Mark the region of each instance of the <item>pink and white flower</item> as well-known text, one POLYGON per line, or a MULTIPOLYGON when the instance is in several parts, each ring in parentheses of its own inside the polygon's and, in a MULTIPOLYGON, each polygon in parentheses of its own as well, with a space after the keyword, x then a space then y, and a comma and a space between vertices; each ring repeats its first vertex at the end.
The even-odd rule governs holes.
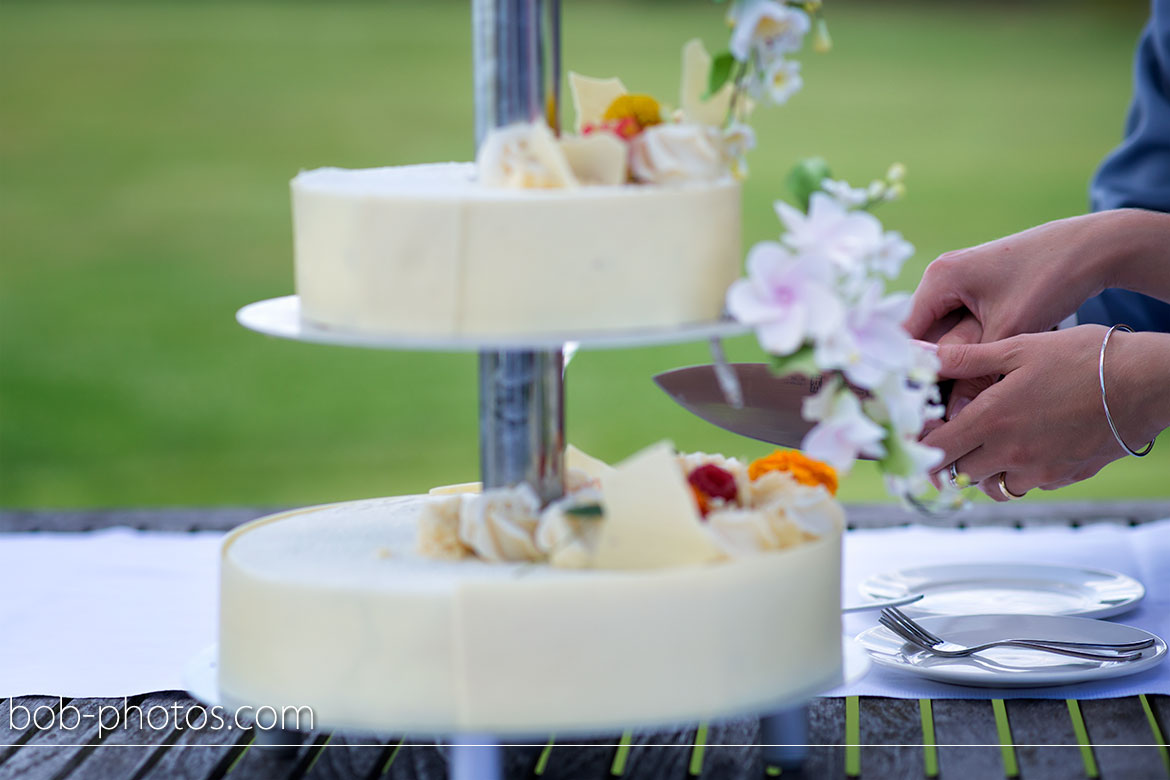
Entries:
POLYGON ((727 305, 730 312, 738 321, 755 327, 762 348, 771 354, 784 355, 793 353, 809 339, 825 338, 841 327, 844 317, 844 309, 833 288, 832 272, 818 257, 793 253, 777 242, 760 242, 750 250, 747 260, 748 276, 733 283, 728 292, 727 305))
POLYGON ((901 325, 909 313, 910 297, 903 293, 883 297, 880 282, 871 282, 858 299, 847 311, 844 326, 817 342, 815 357, 818 365, 825 368, 842 370, 850 382, 865 389, 874 389, 891 375, 906 376, 914 360, 914 351, 909 336, 901 325))
POLYGON ((881 222, 871 214, 861 211, 852 211, 824 192, 815 192, 811 195, 808 214, 782 201, 775 202, 775 210, 786 230, 782 240, 796 252, 815 254, 826 259, 848 276, 854 275, 863 267, 867 258, 878 250, 883 239, 881 222))
POLYGON ((860 454, 879 459, 887 453, 882 443, 887 431, 864 414, 859 399, 838 381, 826 382, 819 393, 805 399, 802 412, 805 419, 818 421, 817 425, 804 437, 800 447, 808 456, 828 463, 841 472, 847 472, 860 454))

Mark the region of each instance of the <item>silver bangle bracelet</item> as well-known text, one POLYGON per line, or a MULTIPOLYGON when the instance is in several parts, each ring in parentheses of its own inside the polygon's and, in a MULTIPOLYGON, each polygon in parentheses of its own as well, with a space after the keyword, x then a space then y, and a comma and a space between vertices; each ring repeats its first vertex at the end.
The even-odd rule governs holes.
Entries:
POLYGON ((1102 402, 1106 420, 1116 440, 1128 454, 1137 457, 1142 457, 1148 454, 1152 449, 1154 442, 1152 439, 1141 451, 1136 451, 1128 446, 1120 435, 1111 415, 1106 399, 1105 378, 1104 368, 1106 348, 1110 338, 1115 330, 1122 330, 1133 333, 1133 329, 1127 325, 1118 324, 1111 327, 1106 333, 1102 342, 1099 358, 1099 376, 1102 402))

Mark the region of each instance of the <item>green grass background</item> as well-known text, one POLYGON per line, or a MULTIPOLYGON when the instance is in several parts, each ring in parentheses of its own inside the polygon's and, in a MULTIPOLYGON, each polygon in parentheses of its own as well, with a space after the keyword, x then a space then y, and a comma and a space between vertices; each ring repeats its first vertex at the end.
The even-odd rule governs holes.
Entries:
MULTIPOLYGON (((0 506, 21 507, 310 503, 412 491, 477 477, 475 356, 328 348, 266 339, 234 324, 234 310, 248 302, 293 292, 288 180, 298 169, 326 165, 358 167, 468 158, 473 154, 468 2, 397 2, 371 3, 3 3, 0 13, 0 506)), ((1129 94, 1131 53, 1146 12, 1142 3, 834 2, 827 4, 836 48, 830 55, 805 55, 805 89, 785 108, 761 111, 755 124, 761 141, 745 191, 747 243, 777 234, 771 207, 791 162, 813 153, 826 156, 838 175, 863 183, 897 159, 909 167, 909 196, 880 215, 919 247, 901 285, 909 289, 935 255, 1086 209, 1086 183, 1096 163, 1119 139, 1129 94)), ((665 436, 681 447, 756 456, 769 448, 716 430, 675 407, 648 379, 658 371, 709 359, 702 345, 579 354, 568 371, 567 423, 570 440, 603 458, 616 459, 665 436)), ((708 2, 565 2, 565 67, 596 75, 620 74, 630 88, 675 99, 681 43, 696 35, 723 46, 722 11, 708 2)), ((1061 498, 1167 496, 1170 450, 1164 443, 1149 459, 1116 462, 1095 479, 1054 495, 1061 498)), ((847 501, 886 498, 875 472, 859 466, 842 489, 847 501)), ((758 359, 758 349, 745 337, 728 346, 733 359, 758 359)))

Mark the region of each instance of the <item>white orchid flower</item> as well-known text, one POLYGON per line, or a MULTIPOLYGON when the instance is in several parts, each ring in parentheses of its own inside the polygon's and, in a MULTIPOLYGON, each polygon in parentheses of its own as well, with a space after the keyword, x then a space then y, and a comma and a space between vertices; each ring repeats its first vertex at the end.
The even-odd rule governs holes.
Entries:
POLYGON ((909 313, 910 297, 903 293, 883 297, 880 283, 871 282, 846 314, 845 325, 816 344, 816 361, 821 367, 841 369, 851 383, 866 389, 874 389, 891 375, 906 376, 914 362, 914 349, 908 334, 900 324, 909 313))
POLYGON ((870 258, 870 267, 890 279, 896 278, 900 273, 903 265, 915 252, 913 245, 906 241, 898 231, 888 231, 883 236, 876 250, 870 258))
POLYGON ((747 260, 748 278, 735 281, 727 292, 727 308, 738 321, 755 327, 761 347, 772 355, 792 355, 808 338, 819 339, 827 337, 841 326, 844 318, 844 308, 832 286, 831 270, 816 256, 794 254, 777 242, 760 242, 750 250, 747 260))
POLYGON ((869 201, 867 190, 860 188, 855 188, 845 181, 834 180, 826 178, 820 184, 821 189, 847 209, 857 209, 866 206, 869 201))
POLYGON ((757 79, 752 80, 751 89, 753 96, 760 100, 765 100, 777 105, 782 105, 804 86, 800 73, 801 65, 798 61, 781 58, 777 58, 769 62, 757 75, 757 79))
POLYGON ((861 211, 851 211, 825 192, 815 192, 811 194, 808 215, 782 201, 775 202, 775 210, 786 230, 782 241, 798 253, 814 253, 826 259, 848 276, 852 276, 864 267, 867 258, 876 253, 882 243, 883 235, 881 222, 871 214, 861 211))
POLYGON ((806 13, 773 0, 756 0, 737 4, 732 13, 734 26, 729 48, 732 55, 740 62, 746 62, 754 51, 767 61, 787 53, 798 51, 802 46, 804 37, 810 29, 810 22, 806 13))
POLYGON ((860 454, 879 459, 886 454, 882 442, 886 435, 886 430, 863 413, 859 400, 852 392, 842 387, 839 382, 828 382, 819 393, 805 400, 803 414, 806 419, 820 421, 802 440, 801 449, 810 457, 827 462, 842 473, 847 472, 860 454))

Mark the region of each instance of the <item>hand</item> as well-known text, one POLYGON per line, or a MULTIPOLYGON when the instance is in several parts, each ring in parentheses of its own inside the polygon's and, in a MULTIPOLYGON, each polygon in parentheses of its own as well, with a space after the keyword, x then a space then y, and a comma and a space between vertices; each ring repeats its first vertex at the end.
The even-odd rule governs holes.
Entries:
POLYGON ((982 328, 981 341, 991 342, 1022 333, 1041 332, 1054 327, 1107 285, 1106 267, 1117 244, 1113 235, 1120 226, 1122 212, 1103 212, 1052 222, 971 248, 945 253, 928 266, 913 297, 912 309, 905 326, 913 338, 930 338, 953 313, 966 308, 982 328))
MULTIPOLYGON (((988 344, 945 345, 940 347, 941 376, 960 379, 1003 375, 1003 379, 979 394, 951 420, 927 435, 922 443, 944 450, 944 471, 952 462, 994 500, 1008 500, 999 490, 998 477, 1003 472, 1008 490, 1018 495, 1034 488, 1055 489, 1090 477, 1107 464, 1125 455, 1105 421, 1098 375, 1098 360, 1105 327, 1092 325, 1048 333, 1023 335, 988 344)), ((1153 343, 1153 354, 1162 356, 1158 366, 1169 364, 1166 335, 1113 333, 1106 358, 1106 380, 1112 414, 1123 438, 1136 449, 1158 434, 1165 409, 1162 368, 1153 369, 1150 337, 1164 339, 1153 343)))

